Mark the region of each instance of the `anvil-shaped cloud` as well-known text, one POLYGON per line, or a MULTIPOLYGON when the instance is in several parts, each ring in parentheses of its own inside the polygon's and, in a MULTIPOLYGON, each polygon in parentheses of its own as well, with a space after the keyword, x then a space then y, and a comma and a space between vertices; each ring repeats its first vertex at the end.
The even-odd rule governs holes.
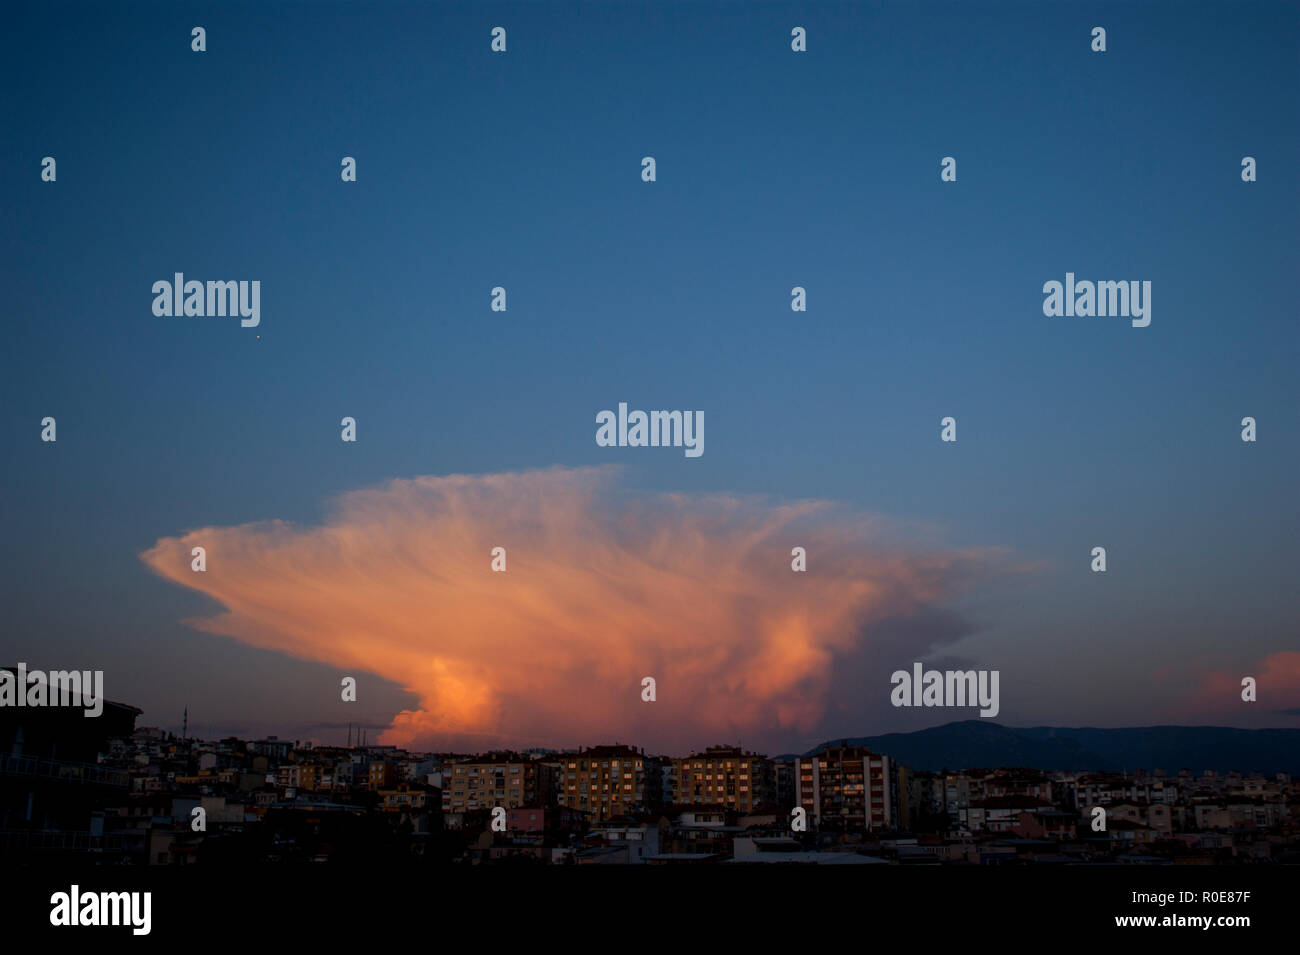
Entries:
POLYGON ((338 666, 344 674, 374 673, 414 693, 419 707, 397 714, 382 741, 431 748, 472 743, 576 745, 622 738, 667 747, 812 729, 824 713, 836 659, 869 651, 873 624, 908 617, 949 601, 1000 562, 994 550, 917 549, 892 540, 883 521, 847 514, 823 502, 776 503, 748 497, 634 493, 620 489, 614 469, 559 469, 478 476, 419 477, 343 494, 322 526, 302 528, 279 522, 205 528, 158 541, 141 559, 160 576, 213 597, 225 610, 192 626, 255 646, 338 666), (807 549, 807 573, 791 572, 791 548, 807 549), (206 548, 207 572, 191 571, 191 548, 206 548), (492 571, 490 551, 506 547, 507 571, 492 571), (642 679, 657 680, 657 701, 642 702, 642 679))

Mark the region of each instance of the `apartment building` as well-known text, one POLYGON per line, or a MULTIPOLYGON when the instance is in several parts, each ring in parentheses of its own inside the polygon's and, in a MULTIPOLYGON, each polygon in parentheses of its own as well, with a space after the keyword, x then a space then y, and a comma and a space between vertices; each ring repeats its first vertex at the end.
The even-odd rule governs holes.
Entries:
POLYGON ((594 747, 562 756, 559 804, 589 813, 595 821, 603 821, 635 811, 656 808, 662 804, 662 773, 659 759, 645 755, 645 751, 627 746, 614 745, 594 747))
POLYGON ((461 762, 444 763, 442 771, 442 804, 444 812, 463 812, 500 806, 509 809, 532 805, 548 805, 553 803, 555 785, 553 764, 514 753, 491 753, 461 762))
POLYGON ((742 751, 738 746, 710 746, 704 751, 676 761, 676 805, 718 805, 744 812, 772 805, 776 800, 775 771, 772 761, 761 755, 742 751))
POLYGON ((829 746, 813 756, 799 758, 796 762, 796 782, 800 806, 807 810, 810 823, 818 829, 846 833, 895 829, 907 826, 905 801, 899 796, 906 791, 905 775, 890 757, 874 753, 864 747, 845 744, 829 746))

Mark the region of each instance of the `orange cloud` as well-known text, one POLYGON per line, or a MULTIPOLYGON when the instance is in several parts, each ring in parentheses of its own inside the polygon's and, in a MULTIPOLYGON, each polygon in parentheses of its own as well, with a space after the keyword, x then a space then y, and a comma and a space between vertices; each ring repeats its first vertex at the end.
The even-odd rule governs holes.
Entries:
POLYGON ((823 714, 835 660, 869 647, 872 624, 948 601, 995 563, 993 550, 917 552, 887 538, 884 523, 842 513, 822 502, 780 504, 740 497, 633 494, 617 488, 614 469, 555 469, 522 473, 414 478, 344 494, 321 527, 296 527, 280 521, 203 529, 160 541, 140 557, 158 575, 216 599, 225 612, 189 624, 254 646, 337 666, 344 673, 374 673, 415 694, 419 707, 396 714, 383 742, 439 749, 466 740, 515 745, 527 740, 562 745, 630 738, 663 746, 814 727, 823 714), (808 572, 791 572, 791 547, 807 548, 808 572), (491 571, 490 551, 498 545, 507 549, 508 571, 491 571), (657 680, 657 702, 641 702, 641 680, 648 675, 657 680), (191 548, 206 548, 207 572, 191 571, 191 548))
POLYGON ((1248 716, 1274 720, 1278 710, 1295 710, 1300 707, 1300 651, 1281 651, 1269 655, 1238 672, 1217 671, 1204 676, 1192 700, 1197 714, 1214 713, 1223 718, 1248 716), (1248 676, 1256 679, 1256 703, 1242 702, 1242 679, 1248 676))

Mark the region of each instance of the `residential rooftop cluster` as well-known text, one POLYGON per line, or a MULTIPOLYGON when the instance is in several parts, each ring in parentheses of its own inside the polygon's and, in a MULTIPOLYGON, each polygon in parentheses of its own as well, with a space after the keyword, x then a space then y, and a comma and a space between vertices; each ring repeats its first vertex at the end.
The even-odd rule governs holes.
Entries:
POLYGON ((470 864, 1164 864, 1300 862, 1300 789, 1288 774, 1139 771, 1121 774, 1050 772, 1012 767, 914 772, 885 754, 846 742, 828 744, 810 755, 770 757, 725 744, 680 756, 653 754, 623 743, 570 750, 493 751, 473 754, 417 752, 376 745, 325 746, 275 738, 200 740, 134 724, 138 709, 110 703, 102 720, 84 720, 55 711, 19 711, 0 728, 0 853, 28 859, 80 856, 107 863, 180 865, 244 861, 328 861, 413 859, 470 864))

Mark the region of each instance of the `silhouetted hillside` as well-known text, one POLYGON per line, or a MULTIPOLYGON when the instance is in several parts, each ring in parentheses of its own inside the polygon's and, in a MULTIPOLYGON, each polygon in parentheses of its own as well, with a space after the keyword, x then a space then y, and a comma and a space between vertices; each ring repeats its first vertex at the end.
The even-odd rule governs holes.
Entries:
MULTIPOLYGON (((1110 729, 1041 727, 1013 728, 975 718, 914 732, 851 738, 846 741, 890 756, 911 769, 924 770, 1012 767, 1058 770, 1114 771, 1162 768, 1171 773, 1186 768, 1198 774, 1204 770, 1275 773, 1280 772, 1300 773, 1300 729, 1249 730, 1223 727, 1164 726, 1110 729)), ((808 756, 841 741, 833 739, 810 751, 808 756)))

